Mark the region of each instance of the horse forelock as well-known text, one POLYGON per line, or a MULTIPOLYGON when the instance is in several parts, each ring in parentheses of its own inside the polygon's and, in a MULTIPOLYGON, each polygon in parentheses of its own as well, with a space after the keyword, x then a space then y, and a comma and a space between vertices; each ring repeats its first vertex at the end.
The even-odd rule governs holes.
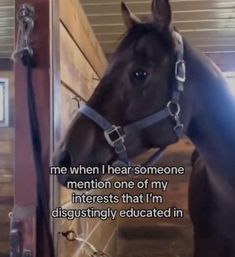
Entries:
MULTIPOLYGON (((175 40, 174 42, 174 36, 171 29, 162 31, 154 23, 150 22, 146 22, 144 23, 139 23, 134 26, 123 35, 122 39, 117 48, 114 54, 113 58, 113 62, 117 62, 124 57, 123 55, 127 56, 129 52, 133 57, 140 52, 140 48, 142 51, 149 51, 151 48, 155 51, 152 51, 152 55, 156 54, 158 49, 158 45, 167 51, 174 49, 175 40)), ((148 54, 148 57, 151 57, 151 54, 148 54)))

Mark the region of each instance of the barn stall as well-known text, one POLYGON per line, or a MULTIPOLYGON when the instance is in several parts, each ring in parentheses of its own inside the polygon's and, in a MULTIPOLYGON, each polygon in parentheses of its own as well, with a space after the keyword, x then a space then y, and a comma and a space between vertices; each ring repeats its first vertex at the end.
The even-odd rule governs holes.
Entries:
MULTIPOLYGON (((44 172, 47 182, 47 190, 50 195, 51 208, 59 206, 70 208, 71 191, 64 189, 58 185, 56 178, 48 175, 48 167, 52 157, 52 153, 58 141, 64 134, 76 112, 79 98, 88 99, 102 76, 118 42, 125 30, 122 21, 120 11, 120 1, 99 1, 85 0, 80 2, 76 1, 36 1, 27 1, 35 7, 36 17, 32 40, 38 64, 34 72, 34 84, 37 100, 38 114, 42 139, 44 172)), ((2 256, 7 255, 8 244, 7 239, 9 220, 7 215, 11 208, 13 199, 13 186, 12 181, 14 160, 15 158, 15 173, 14 206, 15 218, 22 234, 22 250, 30 250, 34 256, 37 250, 42 255, 49 256, 46 250, 46 242, 42 239, 44 231, 37 231, 37 217, 41 217, 36 213, 36 181, 34 173, 34 165, 31 142, 29 135, 29 126, 26 101, 26 91, 25 68, 18 61, 15 66, 15 77, 9 59, 13 50, 14 30, 13 16, 14 8, 13 2, 5 1, 1 5, 1 41, 1 78, 9 80, 8 86, 10 93, 10 121, 8 125, 0 129, 1 146, 1 210, 1 226, 5 234, 1 237, 0 247, 2 256), (13 148, 14 130, 15 126, 15 157, 13 148), (14 103, 16 107, 15 123, 13 117, 14 103), (22 183, 27 183, 28 187, 22 187, 22 183), (22 142, 24 142, 24 151, 22 151, 22 142), (43 244, 45 248, 38 249, 43 244)), ((72 229, 90 243, 111 256, 150 256, 158 254, 162 256, 188 256, 192 251, 192 229, 187 210, 187 188, 190 172, 190 157, 193 147, 189 139, 183 139, 180 143, 171 147, 162 161, 162 165, 184 165, 187 171, 185 176, 179 180, 173 178, 165 200, 167 205, 175 205, 184 209, 186 214, 184 219, 177 222, 173 220, 123 219, 112 221, 89 220, 81 219, 72 222, 60 219, 56 220, 51 219, 51 226, 57 256, 86 256, 82 243, 68 241, 60 234, 72 229)), ((209 56, 225 73, 232 83, 234 79, 234 37, 234 3, 230 1, 172 1, 174 16, 174 23, 184 36, 194 45, 209 56)), ((150 1, 126 1, 134 13, 140 16, 149 14, 150 1)), ((18 10, 23 1, 16 1, 16 10, 18 10)), ((143 155, 140 160, 147 158, 143 155)))

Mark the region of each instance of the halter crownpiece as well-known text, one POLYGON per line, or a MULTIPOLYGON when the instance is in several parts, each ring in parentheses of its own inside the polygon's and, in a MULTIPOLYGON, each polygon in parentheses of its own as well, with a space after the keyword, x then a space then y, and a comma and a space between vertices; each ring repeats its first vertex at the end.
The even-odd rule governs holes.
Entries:
MULTIPOLYGON (((167 103, 166 107, 161 110, 154 113, 142 119, 127 125, 123 127, 114 125, 109 122, 106 118, 101 115, 92 108, 87 105, 82 106, 78 111, 91 120, 99 126, 104 132, 104 136, 107 142, 114 150, 118 157, 117 160, 119 165, 125 166, 129 166, 131 164, 128 157, 127 150, 125 143, 125 139, 128 134, 135 130, 140 130, 144 129, 165 119, 168 117, 173 117, 175 124, 173 129, 175 134, 179 139, 182 136, 184 127, 180 120, 179 116, 181 111, 180 104, 180 95, 184 90, 184 86, 186 79, 186 67, 184 59, 184 45, 182 37, 178 32, 174 32, 178 40, 179 45, 179 49, 177 53, 177 60, 175 66, 175 70, 176 88, 173 89, 171 100, 167 103)), ((155 162, 159 160, 165 148, 156 151, 148 161, 144 165, 146 166, 151 165, 155 162)))

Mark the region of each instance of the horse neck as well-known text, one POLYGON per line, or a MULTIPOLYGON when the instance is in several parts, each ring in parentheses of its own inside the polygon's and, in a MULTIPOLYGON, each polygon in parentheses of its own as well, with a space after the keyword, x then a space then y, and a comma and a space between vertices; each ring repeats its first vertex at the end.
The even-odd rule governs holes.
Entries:
POLYGON ((198 53, 191 49, 188 49, 186 57, 189 81, 188 85, 191 96, 190 100, 193 105, 192 110, 193 114, 187 132, 187 134, 196 146, 203 157, 205 162, 212 170, 224 175, 229 179, 233 179, 235 182, 235 160, 234 156, 235 150, 235 99, 232 95, 222 74, 214 64, 206 57, 198 53))

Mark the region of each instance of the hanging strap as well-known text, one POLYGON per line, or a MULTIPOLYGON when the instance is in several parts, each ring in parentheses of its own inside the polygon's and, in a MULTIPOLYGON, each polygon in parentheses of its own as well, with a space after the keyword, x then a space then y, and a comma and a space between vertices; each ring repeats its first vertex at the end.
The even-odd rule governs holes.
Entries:
POLYGON ((30 36, 33 30, 34 24, 34 16, 35 14, 33 5, 27 4, 23 4, 17 13, 17 19, 19 23, 19 31, 17 41, 16 49, 13 53, 12 58, 15 59, 18 54, 21 54, 21 58, 22 64, 26 67, 27 89, 27 93, 28 113, 30 128, 30 134, 31 138, 33 155, 35 167, 37 187, 37 221, 40 226, 44 225, 43 228, 45 228, 46 240, 48 244, 49 252, 49 257, 55 257, 54 248, 54 244, 52 235, 50 229, 49 217, 50 213, 48 198, 46 190, 46 185, 43 172, 42 150, 38 119, 33 84, 33 70, 36 66, 35 59, 34 60, 33 50, 30 45, 30 36))
POLYGON ((42 154, 41 137, 40 138, 39 124, 37 114, 35 99, 35 95, 33 87, 32 78, 32 71, 35 66, 35 62, 33 58, 28 51, 24 51, 22 58, 22 63, 27 69, 27 91, 28 111, 30 127, 30 133, 32 144, 33 155, 34 159, 35 167, 37 182, 37 210, 40 218, 42 219, 46 233, 49 250, 50 257, 55 257, 54 248, 53 238, 50 229, 49 216, 50 212, 48 202, 48 197, 46 191, 46 185, 43 174, 42 154))

